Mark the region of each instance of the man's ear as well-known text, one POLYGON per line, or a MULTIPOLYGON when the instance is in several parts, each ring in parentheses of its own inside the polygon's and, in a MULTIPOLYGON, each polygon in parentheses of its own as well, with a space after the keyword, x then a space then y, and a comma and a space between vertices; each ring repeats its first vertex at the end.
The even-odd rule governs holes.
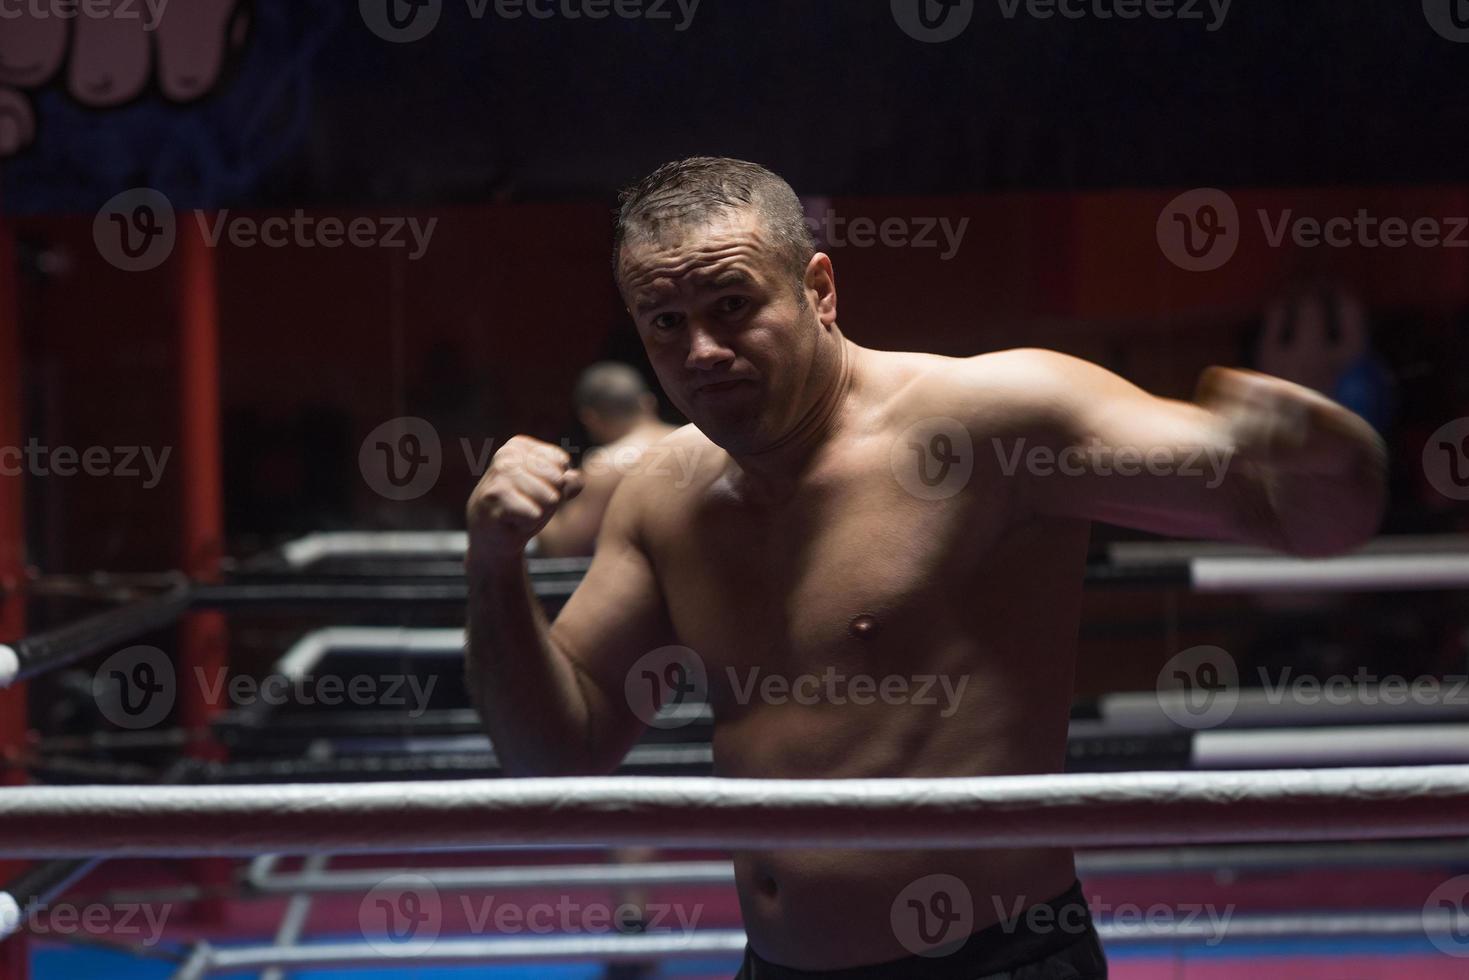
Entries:
POLYGON ((837 315, 836 292, 834 270, 830 257, 826 253, 817 252, 808 263, 803 281, 803 287, 813 302, 817 316, 822 325, 829 327, 835 324, 837 315))

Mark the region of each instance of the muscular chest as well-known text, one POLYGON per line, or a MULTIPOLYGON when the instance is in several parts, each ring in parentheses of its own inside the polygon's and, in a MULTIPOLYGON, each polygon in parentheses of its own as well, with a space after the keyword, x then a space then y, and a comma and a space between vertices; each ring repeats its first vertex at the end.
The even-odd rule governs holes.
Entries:
POLYGON ((659 570, 669 611, 679 642, 696 650, 710 669, 716 695, 722 678, 757 671, 789 676, 832 671, 876 671, 896 656, 912 657, 912 637, 935 634, 944 623, 965 615, 964 591, 982 563, 986 540, 1002 532, 998 507, 986 508, 984 490, 942 501, 916 498, 893 479, 886 458, 859 460, 829 474, 781 506, 752 506, 730 499, 708 501, 686 525, 688 533, 664 547, 659 570))

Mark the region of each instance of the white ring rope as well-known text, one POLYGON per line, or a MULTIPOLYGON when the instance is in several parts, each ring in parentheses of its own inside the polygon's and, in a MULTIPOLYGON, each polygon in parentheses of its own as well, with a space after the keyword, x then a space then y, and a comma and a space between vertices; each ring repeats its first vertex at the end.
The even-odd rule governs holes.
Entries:
POLYGON ((1232 770, 1288 764, 1306 767, 1350 766, 1389 766, 1395 764, 1469 764, 1469 724, 1453 725, 1416 725, 1211 731, 1198 731, 1192 741, 1192 766, 1196 769, 1232 770))
POLYGON ((25 857, 361 852, 475 849, 521 844, 741 848, 946 848, 1064 846, 1098 847, 1292 840, 1312 841, 1449 837, 1469 833, 1469 766, 1240 772, 1114 773, 944 779, 807 780, 613 777, 328 785, 21 787, 0 794, 0 854, 25 857))
POLYGON ((1324 559, 1306 559, 1283 557, 1252 558, 1246 557, 1196 558, 1189 562, 1193 589, 1197 592, 1271 592, 1431 590, 1469 587, 1469 554, 1376 555, 1366 554, 1324 559))
POLYGON ((345 531, 341 532, 317 532, 287 543, 280 550, 288 566, 301 569, 327 558, 395 556, 436 556, 448 558, 462 558, 468 547, 467 532, 364 532, 345 531))
MULTIPOLYGON (((1155 565, 1201 559, 1229 557, 1248 558, 1280 558, 1280 554, 1259 546, 1222 541, 1192 541, 1161 539, 1146 541, 1121 541, 1108 544, 1106 553, 1108 561, 1116 565, 1155 565)), ((1442 533, 1427 535, 1381 535, 1367 542, 1355 551, 1353 555, 1469 554, 1469 534, 1442 533)))

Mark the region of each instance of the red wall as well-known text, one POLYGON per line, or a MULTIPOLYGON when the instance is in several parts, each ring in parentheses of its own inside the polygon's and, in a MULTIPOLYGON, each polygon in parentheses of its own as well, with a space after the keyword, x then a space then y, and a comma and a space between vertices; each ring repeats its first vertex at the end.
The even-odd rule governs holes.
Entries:
MULTIPOLYGON (((425 258, 410 262, 402 249, 219 248, 223 412, 278 423, 311 409, 342 414, 347 431, 345 458, 332 463, 351 487, 352 524, 453 523, 474 478, 456 446, 446 447, 446 472, 425 510, 385 507, 356 476, 356 446, 380 422, 447 399, 447 437, 503 438, 520 430, 555 439, 571 425, 567 396, 576 373, 631 329, 610 281, 610 211, 601 204, 481 206, 414 213, 421 220, 440 219, 425 258), (430 351, 446 343, 444 361, 429 375, 430 351)), ((1469 213, 1469 188, 1233 191, 1246 225, 1240 251, 1223 270, 1188 273, 1167 262, 1154 239, 1158 213, 1177 191, 1121 191, 1084 195, 1023 193, 959 199, 913 198, 833 200, 830 207, 843 217, 971 219, 962 246, 950 262, 932 248, 834 248, 843 329, 869 346, 969 353, 1030 343, 1057 347, 1099 360, 1159 393, 1186 395, 1202 366, 1237 357, 1241 330, 1290 279, 1305 274, 1348 281, 1373 308, 1411 308, 1439 314, 1469 306, 1469 267, 1462 249, 1269 249, 1252 214, 1259 207, 1313 214, 1448 215, 1469 213)), ((178 256, 152 272, 124 273, 103 262, 91 241, 91 216, 17 220, 22 239, 43 241, 67 255, 69 271, 46 279, 27 277, 19 289, 33 430, 50 445, 178 445, 174 287, 178 256)), ((144 490, 137 481, 54 479, 43 482, 31 515, 47 531, 42 550, 54 569, 170 567, 176 559, 177 465, 157 490, 144 490)), ((289 497, 303 462, 266 455, 254 475, 289 497)))

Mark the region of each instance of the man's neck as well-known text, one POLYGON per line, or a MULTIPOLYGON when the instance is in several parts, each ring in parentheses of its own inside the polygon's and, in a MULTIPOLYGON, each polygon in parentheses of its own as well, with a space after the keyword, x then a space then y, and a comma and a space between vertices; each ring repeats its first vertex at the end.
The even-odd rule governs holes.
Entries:
POLYGON ((822 388, 813 403, 786 435, 773 445, 754 453, 732 455, 732 460, 742 473, 742 482, 763 496, 778 498, 787 496, 824 447, 840 434, 851 399, 860 386, 860 348, 848 341, 833 326, 832 333, 834 363, 830 366, 822 388))

